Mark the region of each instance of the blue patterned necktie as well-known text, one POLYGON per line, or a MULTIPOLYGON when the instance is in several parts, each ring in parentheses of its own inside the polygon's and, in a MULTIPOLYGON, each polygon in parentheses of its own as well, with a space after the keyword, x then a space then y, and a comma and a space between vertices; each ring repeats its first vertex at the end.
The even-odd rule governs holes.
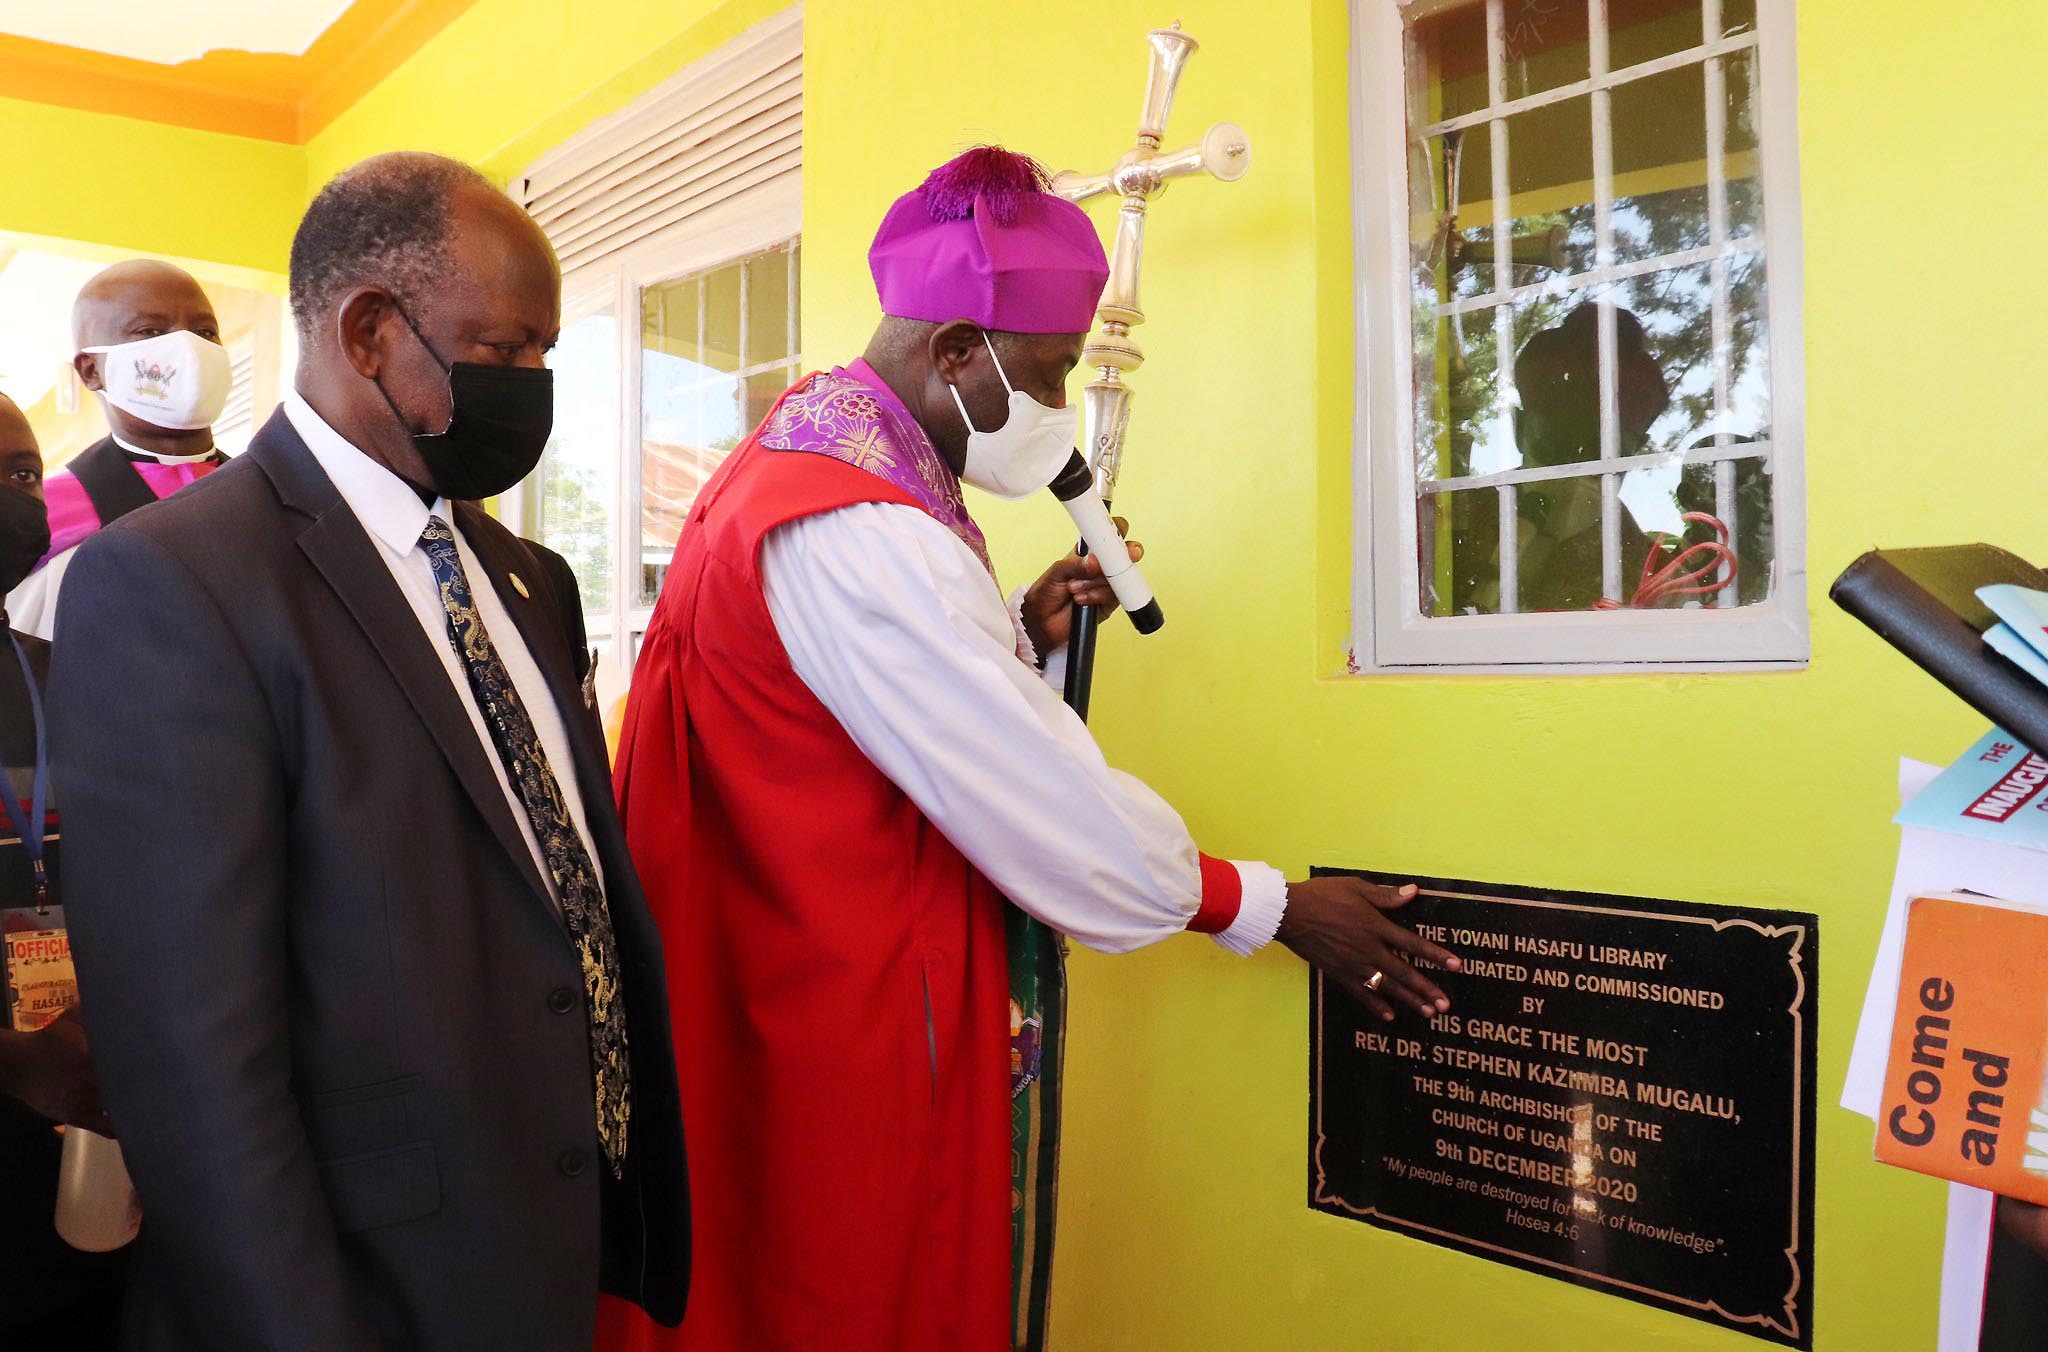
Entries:
POLYGON ((495 749, 521 801, 559 895, 561 914, 581 960, 587 1010, 598 1135, 614 1177, 621 1177, 631 1110, 628 1047, 616 944, 598 876, 526 708, 497 653, 475 606, 450 526, 432 516, 420 540, 430 562, 446 617, 449 636, 466 669, 469 685, 485 717, 495 749))

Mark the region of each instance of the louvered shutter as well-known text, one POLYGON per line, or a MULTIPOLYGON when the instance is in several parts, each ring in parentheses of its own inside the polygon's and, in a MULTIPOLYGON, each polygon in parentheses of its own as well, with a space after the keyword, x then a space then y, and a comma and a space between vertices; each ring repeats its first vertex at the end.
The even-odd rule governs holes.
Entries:
POLYGON ((255 355, 254 344, 250 343, 231 353, 231 380, 229 393, 221 413, 213 425, 214 442, 230 453, 237 453, 246 446, 255 429, 254 386, 255 355))
POLYGON ((802 48, 800 12, 793 10, 759 27, 543 159, 512 187, 554 243, 565 275, 611 261, 620 253, 684 231, 708 230, 770 196, 792 192, 800 174, 802 148, 802 48))

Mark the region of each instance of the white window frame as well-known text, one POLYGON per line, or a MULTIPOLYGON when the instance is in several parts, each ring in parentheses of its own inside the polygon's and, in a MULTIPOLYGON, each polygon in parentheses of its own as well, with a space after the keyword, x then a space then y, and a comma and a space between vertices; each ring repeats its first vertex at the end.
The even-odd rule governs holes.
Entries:
MULTIPOLYGON (((640 602, 642 572, 641 300, 646 289, 720 267, 802 238, 800 169, 675 226, 662 229, 595 262, 566 270, 562 279, 562 326, 612 307, 620 359, 614 477, 617 497, 607 505, 613 546, 611 606, 584 611, 588 640, 600 653, 596 692, 605 710, 625 691, 654 607, 640 602)), ((640 103, 657 105, 665 92, 720 69, 762 60, 764 52, 782 51, 801 40, 801 4, 759 24, 651 93, 640 103)), ((637 105, 595 126, 539 163, 544 165, 557 156, 601 157, 638 141, 649 128, 637 105)), ((501 497, 501 516, 529 538, 540 539, 540 500, 528 480, 501 497)))
MULTIPOLYGON (((1462 4, 1467 0, 1352 0, 1353 41, 1352 86, 1358 391, 1354 423, 1355 535, 1349 670, 1354 673, 1489 672, 1581 674, 1600 671, 1789 669, 1804 666, 1809 656, 1803 461, 1804 393, 1794 0, 1757 0, 1756 33, 1705 45, 1710 54, 1757 50, 1769 351, 1774 529, 1773 582, 1768 600, 1742 607, 1424 617, 1416 555, 1418 501, 1411 394, 1412 322, 1409 274, 1408 98, 1403 21, 1462 4)), ((1622 472, 1714 456, 1712 445, 1701 451, 1624 457, 1603 480, 1610 533, 1619 528, 1613 500, 1622 472)), ((1591 91, 1596 102, 1631 72, 1606 73, 1597 43, 1593 78, 1515 104, 1547 102, 1591 91)), ((1539 469, 1484 476, 1486 483, 1552 477, 1539 469)), ((1584 4, 1603 22, 1607 0, 1564 0, 1584 4)), ((1659 69, 1702 51, 1696 48, 1647 65, 1659 69)), ((1721 0, 1703 0, 1717 14, 1721 0)))

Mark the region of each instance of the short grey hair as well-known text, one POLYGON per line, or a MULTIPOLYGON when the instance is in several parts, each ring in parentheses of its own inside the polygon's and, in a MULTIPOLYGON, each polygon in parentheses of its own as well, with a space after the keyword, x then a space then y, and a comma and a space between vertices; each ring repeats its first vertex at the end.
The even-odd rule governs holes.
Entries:
POLYGON ((447 269, 452 200, 462 188, 495 190, 487 178, 467 163, 425 152, 393 152, 364 160, 329 181, 309 205, 293 237, 289 266, 289 302, 301 335, 313 335, 327 322, 339 298, 360 286, 379 285, 405 300, 447 269))

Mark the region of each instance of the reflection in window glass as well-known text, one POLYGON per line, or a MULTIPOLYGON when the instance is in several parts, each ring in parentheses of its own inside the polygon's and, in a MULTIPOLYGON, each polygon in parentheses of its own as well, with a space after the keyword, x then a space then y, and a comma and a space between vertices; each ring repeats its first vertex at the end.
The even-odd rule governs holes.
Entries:
POLYGON ((1410 294, 1414 307, 1413 428, 1423 612, 1432 615, 1747 604, 1768 598, 1773 558, 1768 327, 1752 7, 1719 0, 1609 0, 1608 71, 1626 76, 1605 84, 1586 69, 1588 6, 1553 0, 1473 0, 1410 25, 1410 294), (1638 589, 1644 566, 1725 537, 1725 549, 1700 549, 1691 591, 1638 589), (1678 64, 1644 75, 1626 69, 1660 57, 1678 64), (1489 89, 1489 60, 1507 76, 1501 89, 1489 89), (1707 55, 1709 32, 1736 45, 1707 55))
MULTIPOLYGON (((1588 79, 1587 7, 1583 0, 1506 0, 1501 9, 1502 75, 1504 99, 1515 100, 1588 79)), ((1484 4, 1455 7, 1420 19, 1413 30, 1431 64, 1435 118, 1455 118, 1488 107, 1489 73, 1488 15, 1484 4)))
POLYGON ((539 540, 565 557, 574 571, 585 610, 598 611, 610 608, 613 593, 612 508, 618 497, 616 441, 618 423, 619 363, 616 314, 609 308, 566 325, 549 359, 555 383, 553 430, 533 482, 538 496, 539 540))
POLYGON ((798 245, 792 242, 706 272, 647 288, 641 294, 641 514, 638 605, 651 605, 657 598, 684 520, 699 491, 726 456, 747 436, 799 373, 799 330, 797 314, 798 245))

